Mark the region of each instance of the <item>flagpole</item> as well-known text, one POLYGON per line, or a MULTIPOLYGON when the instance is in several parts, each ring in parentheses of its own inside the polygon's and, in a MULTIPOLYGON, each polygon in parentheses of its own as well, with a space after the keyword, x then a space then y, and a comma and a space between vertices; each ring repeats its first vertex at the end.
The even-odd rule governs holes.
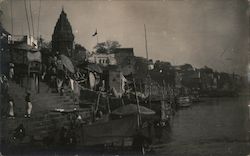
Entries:
POLYGON ((98 34, 96 35, 97 43, 98 44, 99 43, 98 34))

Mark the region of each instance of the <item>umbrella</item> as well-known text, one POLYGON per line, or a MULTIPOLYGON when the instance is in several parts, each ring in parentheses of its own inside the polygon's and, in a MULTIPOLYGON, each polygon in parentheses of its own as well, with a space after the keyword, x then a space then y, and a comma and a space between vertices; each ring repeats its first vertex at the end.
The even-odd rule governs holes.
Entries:
MULTIPOLYGON (((112 114, 119 115, 127 115, 136 114, 137 112, 137 105, 133 104, 129 104, 124 106, 123 106, 116 109, 112 112, 112 114)), ((141 114, 146 115, 152 115, 156 113, 152 110, 143 106, 139 106, 140 112, 141 114)))
POLYGON ((62 62, 66 69, 67 68, 70 72, 74 73, 75 72, 73 64, 71 60, 66 56, 62 54, 61 56, 60 54, 60 57, 62 61, 62 62))

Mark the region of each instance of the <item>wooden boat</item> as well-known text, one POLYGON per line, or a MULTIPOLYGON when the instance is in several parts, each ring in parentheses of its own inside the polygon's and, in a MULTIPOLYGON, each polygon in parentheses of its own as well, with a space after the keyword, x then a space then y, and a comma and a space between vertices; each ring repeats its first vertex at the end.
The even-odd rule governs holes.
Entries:
POLYGON ((190 99, 192 103, 196 103, 201 101, 199 96, 197 95, 192 95, 191 94, 190 99))
POLYGON ((189 96, 181 96, 183 97, 179 97, 178 100, 179 107, 183 108, 188 107, 192 106, 191 105, 191 100, 189 96))

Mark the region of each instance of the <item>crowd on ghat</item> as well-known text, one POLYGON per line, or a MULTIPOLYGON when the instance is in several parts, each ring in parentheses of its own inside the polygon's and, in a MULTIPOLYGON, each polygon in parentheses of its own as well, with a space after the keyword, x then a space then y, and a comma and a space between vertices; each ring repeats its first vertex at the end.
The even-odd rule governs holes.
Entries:
MULTIPOLYGON (((49 63, 47 64, 42 64, 41 67, 41 74, 37 74, 38 77, 48 85, 48 89, 47 92, 54 92, 59 93, 62 97, 64 93, 64 87, 66 86, 70 86, 72 90, 74 87, 74 80, 80 79, 84 77, 84 75, 79 72, 79 71, 74 74, 66 70, 58 53, 52 57, 49 58, 49 63)), ((25 70, 17 66, 16 68, 13 63, 9 63, 8 73, 2 73, 0 78, 1 86, 1 115, 2 117, 15 118, 16 113, 15 112, 15 103, 13 99, 12 94, 9 90, 9 81, 14 81, 22 87, 24 87, 24 79, 26 74, 27 76, 27 71, 22 71, 25 70)), ((24 98, 26 105, 24 106, 26 111, 24 116, 30 118, 32 110, 31 95, 29 88, 26 85, 26 95, 24 98)), ((30 74, 34 74, 36 73, 32 73, 30 74)))
POLYGON ((69 85, 72 89, 74 88, 73 83, 74 80, 76 80, 80 79, 84 77, 85 76, 78 71, 80 70, 78 70, 74 73, 71 72, 67 70, 63 64, 63 63, 59 54, 57 52, 56 55, 52 57, 49 57, 48 62, 48 64, 43 64, 42 67, 42 80, 46 82, 51 90, 53 92, 57 92, 63 95, 64 87, 64 86, 69 85))
MULTIPOLYGON (((58 53, 52 57, 49 56, 48 63, 42 64, 41 69, 41 74, 38 75, 40 79, 48 85, 48 89, 47 92, 52 92, 59 93, 62 97, 64 94, 64 88, 69 86, 73 90, 75 81, 79 81, 83 80, 84 84, 89 84, 89 77, 88 72, 84 73, 77 69, 75 73, 68 71, 63 64, 62 59, 58 53)), ((20 73, 13 63, 10 63, 9 67, 9 71, 8 75, 4 74, 0 76, 1 86, 1 114, 3 118, 9 118, 13 119, 16 117, 15 108, 15 102, 9 90, 9 81, 16 81, 23 88, 23 78, 26 76, 20 76, 20 73)), ((58 134, 60 139, 59 141, 61 146, 73 146, 77 143, 77 139, 74 130, 83 124, 81 124, 82 118, 77 112, 72 114, 68 115, 70 123, 70 128, 63 127, 62 126, 58 134)), ((26 95, 23 100, 25 101, 25 111, 24 118, 31 118, 32 109, 32 105, 31 94, 29 90, 27 90, 26 95)), ((20 124, 15 130, 13 136, 14 140, 18 140, 22 141, 26 137, 26 133, 23 124, 20 124)), ((138 132, 133 142, 133 147, 140 147, 137 146, 145 143, 140 140, 145 140, 142 135, 138 132)), ((44 143, 49 145, 53 142, 53 138, 50 136, 44 138, 44 143)), ((97 110, 96 115, 96 120, 102 116, 102 111, 97 110)), ((94 88, 97 90, 102 90, 99 88, 104 88, 102 82, 99 77, 100 87, 94 88)), ((93 72, 93 76, 98 77, 95 72, 93 72)), ((126 91, 129 92, 129 88, 126 88, 126 91)))

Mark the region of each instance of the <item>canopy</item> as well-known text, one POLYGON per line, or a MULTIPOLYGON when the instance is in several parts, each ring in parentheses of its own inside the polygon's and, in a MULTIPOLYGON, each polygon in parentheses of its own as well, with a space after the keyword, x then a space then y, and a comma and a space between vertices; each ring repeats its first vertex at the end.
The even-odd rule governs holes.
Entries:
POLYGON ((98 73, 102 73, 103 72, 101 68, 96 64, 89 64, 84 68, 90 71, 97 72, 98 73))
POLYGON ((28 50, 32 50, 33 48, 33 47, 25 43, 20 43, 22 44, 15 44, 14 47, 15 49, 28 50))
POLYGON ((60 57, 62 61, 62 62, 66 69, 67 68, 70 72, 74 73, 75 72, 73 64, 71 60, 66 56, 62 54, 61 56, 60 54, 60 57))
POLYGON ((85 62, 83 63, 78 65, 79 68, 83 68, 89 71, 100 73, 103 73, 103 69, 102 71, 101 67, 96 64, 92 63, 85 62))
MULTIPOLYGON (((133 104, 129 104, 124 106, 123 106, 116 109, 112 112, 112 114, 119 115, 127 115, 136 114, 137 112, 137 105, 133 104)), ((156 113, 152 110, 143 106, 139 106, 140 112, 140 114, 145 115, 152 115, 156 113)))
POLYGON ((36 61, 41 62, 41 54, 38 50, 37 52, 28 52, 27 55, 28 61, 36 61))

